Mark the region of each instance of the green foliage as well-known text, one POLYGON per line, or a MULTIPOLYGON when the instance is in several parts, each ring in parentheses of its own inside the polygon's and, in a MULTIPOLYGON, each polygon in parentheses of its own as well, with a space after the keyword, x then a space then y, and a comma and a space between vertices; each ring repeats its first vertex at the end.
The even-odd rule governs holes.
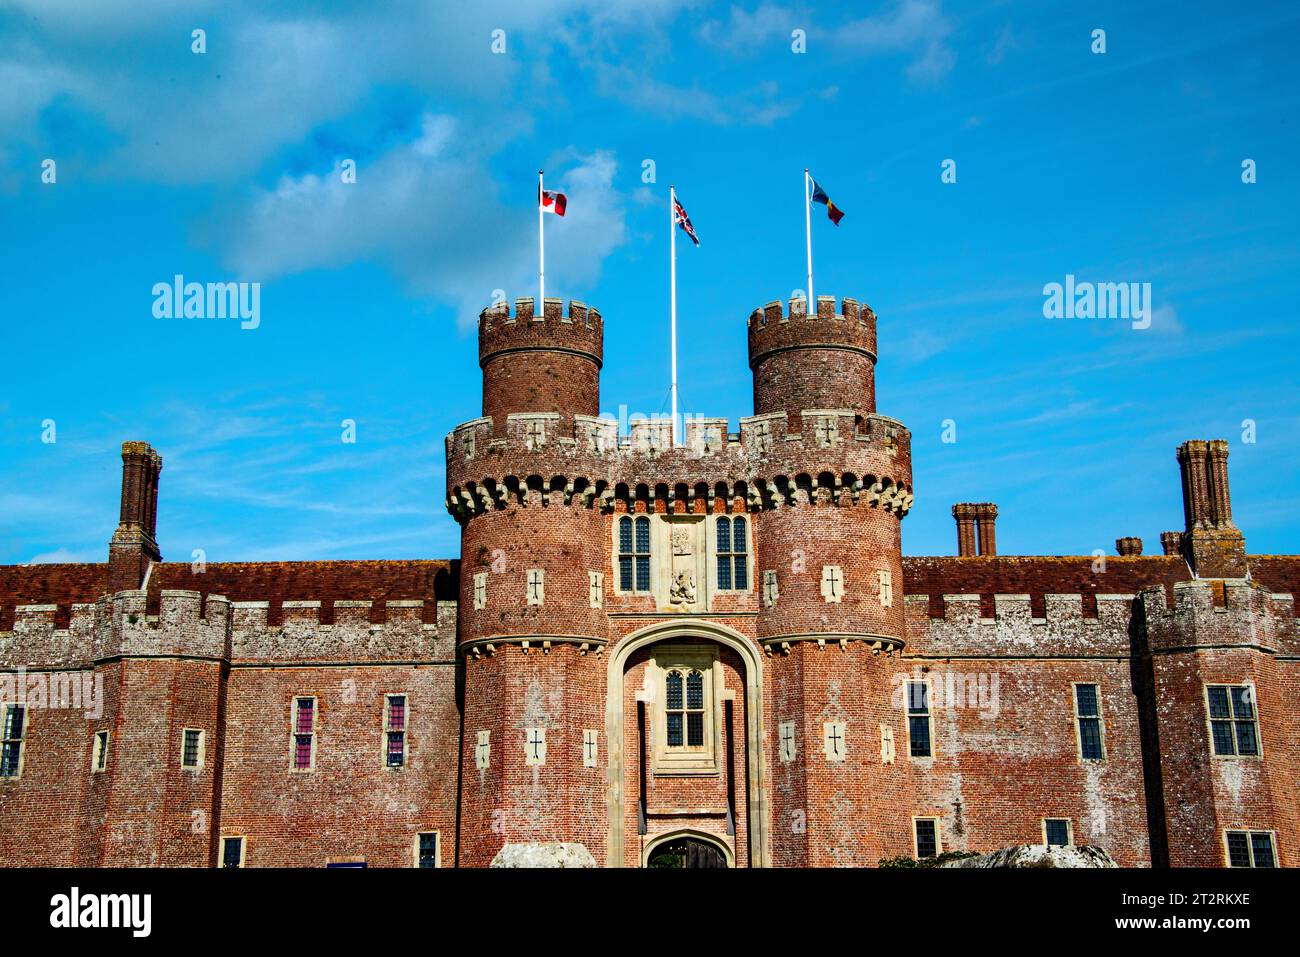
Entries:
POLYGON ((878 867, 883 868, 932 868, 937 867, 949 861, 958 860, 978 856, 975 852, 947 851, 935 857, 923 858, 919 861, 907 856, 899 856, 880 860, 878 867))

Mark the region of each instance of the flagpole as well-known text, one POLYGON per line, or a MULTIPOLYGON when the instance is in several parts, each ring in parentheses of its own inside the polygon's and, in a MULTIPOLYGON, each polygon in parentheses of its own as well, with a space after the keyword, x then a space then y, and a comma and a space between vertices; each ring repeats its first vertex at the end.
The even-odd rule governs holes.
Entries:
POLYGON ((539 244, 539 299, 535 313, 535 316, 545 317, 545 289, 544 266, 544 235, 543 172, 539 169, 539 182, 537 202, 538 210, 539 244))
POLYGON ((808 315, 816 315, 816 309, 813 291, 813 278, 811 232, 811 215, 810 210, 811 202, 809 169, 805 167, 805 212, 806 234, 807 264, 807 302, 806 307, 808 315))
POLYGON ((677 448, 679 444, 677 392, 677 315, 676 290, 676 255, 675 251, 676 221, 676 212, 675 187, 670 184, 670 250, 671 324, 671 394, 672 446, 677 448))

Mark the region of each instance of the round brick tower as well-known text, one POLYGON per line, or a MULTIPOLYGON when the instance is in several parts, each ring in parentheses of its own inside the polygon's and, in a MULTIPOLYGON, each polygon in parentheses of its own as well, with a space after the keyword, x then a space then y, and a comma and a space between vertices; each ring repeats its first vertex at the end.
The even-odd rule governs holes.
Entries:
POLYGON ((606 829, 604 781, 604 647, 609 633, 602 592, 607 548, 603 521, 583 453, 577 451, 575 417, 597 414, 603 326, 598 312, 574 301, 563 316, 559 300, 546 300, 544 316, 534 315, 532 299, 520 299, 512 316, 504 303, 484 311, 479 321, 480 363, 483 370, 483 417, 460 426, 447 438, 448 505, 462 529, 458 638, 465 665, 461 814, 458 857, 463 866, 487 866, 505 845, 548 845, 580 843, 602 864, 606 829))
POLYGON ((510 413, 553 413, 570 419, 574 413, 595 416, 599 410, 599 378, 603 355, 603 329, 599 313, 576 301, 570 304, 570 316, 562 316, 562 301, 548 298, 542 314, 535 314, 532 299, 519 299, 512 317, 506 303, 499 303, 481 313, 478 360, 483 371, 483 415, 492 417, 499 428, 510 413))
POLYGON ((757 414, 747 422, 746 442, 762 515, 755 524, 763 599, 755 632, 772 659, 773 714, 773 860, 776 864, 814 866, 875 864, 881 857, 910 851, 905 829, 897 835, 888 830, 907 816, 892 766, 883 762, 890 746, 884 726, 897 726, 887 657, 904 643, 905 631, 900 522, 912 503, 910 435, 900 422, 875 414, 876 326, 872 310, 846 298, 837 313, 834 297, 818 297, 816 316, 808 316, 802 300, 792 301, 787 314, 778 301, 754 312, 749 323, 749 347, 757 414))

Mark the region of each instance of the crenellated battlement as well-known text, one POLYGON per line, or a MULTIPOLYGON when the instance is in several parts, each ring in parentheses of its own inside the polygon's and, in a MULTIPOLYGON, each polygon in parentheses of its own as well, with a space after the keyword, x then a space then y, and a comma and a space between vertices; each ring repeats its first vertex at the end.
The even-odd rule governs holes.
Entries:
POLYGON ((788 302, 788 311, 783 311, 783 301, 774 300, 752 311, 748 321, 749 329, 764 328, 770 324, 800 320, 810 320, 814 322, 827 319, 855 321, 862 325, 874 327, 876 316, 870 305, 862 304, 855 298, 845 297, 840 300, 840 308, 836 310, 836 300, 834 296, 817 296, 817 315, 810 316, 807 307, 807 300, 801 297, 791 298, 788 302))
POLYGON ((116 657, 173 655, 233 660, 351 660, 450 660, 454 646, 457 610, 455 601, 437 601, 433 624, 425 621, 424 600, 389 600, 377 611, 369 600, 308 600, 231 602, 223 596, 178 589, 161 591, 158 614, 148 614, 146 592, 128 591, 101 598, 97 603, 72 604, 66 627, 56 623, 63 609, 55 605, 22 605, 15 607, 13 629, 0 634, 0 669, 23 667, 28 669, 82 667, 116 657), (332 623, 321 620, 325 605, 332 613, 332 623))
POLYGON ((319 600, 292 600, 280 602, 280 621, 273 623, 271 601, 241 601, 232 605, 232 658, 239 663, 263 661, 405 661, 426 662, 454 660, 457 610, 455 601, 437 601, 432 623, 425 621, 425 600, 387 600, 377 622, 374 602, 367 600, 338 600, 331 603, 332 622, 324 622, 324 603, 319 600))
POLYGON ((776 352, 815 347, 848 350, 860 353, 874 363, 877 355, 876 316, 870 306, 860 306, 856 298, 842 298, 838 312, 834 296, 818 296, 816 315, 808 314, 806 301, 801 298, 790 299, 788 312, 778 299, 752 312, 748 320, 749 358, 751 368, 755 368, 766 358, 776 352))
POLYGON ((737 498, 754 510, 804 503, 867 504, 905 515, 912 503, 910 434, 897 420, 875 415, 863 417, 844 409, 805 410, 793 423, 784 411, 740 419, 740 433, 728 433, 725 418, 687 420, 684 446, 671 447, 671 424, 667 419, 633 422, 630 436, 619 436, 615 419, 575 415, 572 425, 555 414, 519 413, 509 415, 503 432, 486 416, 460 425, 446 437, 449 511, 462 518, 483 510, 535 500, 542 505, 560 501, 612 507, 615 501, 662 500, 670 504, 704 499, 711 511, 720 499, 729 510, 737 498))
POLYGON ((1143 610, 1152 648, 1165 650, 1189 648, 1251 646, 1273 651, 1284 651, 1293 645, 1295 638, 1295 610, 1290 595, 1273 593, 1258 583, 1244 579, 1196 579, 1174 583, 1172 605, 1168 602, 1163 588, 1147 588, 1142 591, 1143 610))
POLYGON ((857 300, 845 297, 837 309, 834 296, 818 296, 815 314, 809 314, 804 299, 791 299, 787 312, 780 301, 773 301, 752 313, 748 323, 749 366, 753 369, 755 410, 757 414, 805 409, 849 409, 860 415, 875 413, 876 316, 869 306, 860 306, 857 300))
POLYGON ((942 617, 932 617, 931 595, 909 593, 905 598, 908 626, 907 653, 931 656, 1011 656, 1060 657, 1076 655, 1127 656, 1132 651, 1129 630, 1136 594, 1098 594, 1092 597, 1096 615, 1085 614, 1085 594, 1047 594, 1043 596, 1043 616, 1036 616, 1030 594, 943 594, 942 617), (987 615, 989 596, 992 600, 992 616, 987 615))
POLYGON ((565 314, 563 299, 546 298, 542 314, 535 311, 535 301, 531 296, 516 299, 513 314, 507 302, 502 301, 484 309, 479 317, 480 365, 484 366, 492 359, 504 353, 522 350, 557 350, 582 354, 601 364, 603 352, 603 322, 599 311, 578 300, 571 300, 565 314))

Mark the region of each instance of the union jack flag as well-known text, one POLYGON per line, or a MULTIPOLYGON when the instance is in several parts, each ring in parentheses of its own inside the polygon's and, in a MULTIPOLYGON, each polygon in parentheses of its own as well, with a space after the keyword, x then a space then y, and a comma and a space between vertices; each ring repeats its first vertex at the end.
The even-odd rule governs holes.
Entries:
POLYGON ((673 212, 674 220, 690 238, 696 246, 700 246, 700 242, 689 217, 681 204, 679 200, 674 199, 674 208, 673 212))

